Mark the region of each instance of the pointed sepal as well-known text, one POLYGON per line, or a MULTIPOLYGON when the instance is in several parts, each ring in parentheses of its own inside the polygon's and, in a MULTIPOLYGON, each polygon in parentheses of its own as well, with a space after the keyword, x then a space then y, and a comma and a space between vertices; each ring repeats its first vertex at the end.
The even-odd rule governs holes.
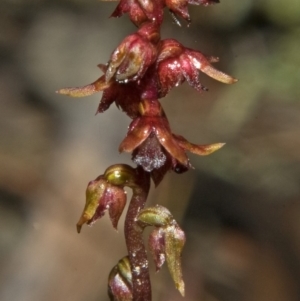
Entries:
POLYGON ((73 97, 83 97, 92 95, 98 92, 100 92, 106 89, 110 86, 110 83, 106 82, 104 76, 102 76, 94 82, 85 86, 81 87, 77 87, 63 88, 56 91, 56 93, 73 97))
POLYGON ((164 229, 165 239, 165 253, 166 259, 170 273, 172 277, 176 287, 182 295, 183 297, 185 293, 185 287, 182 274, 181 262, 181 258, 182 250, 184 246, 185 242, 185 235, 181 228, 176 223, 167 227, 164 229))
POLYGON ((179 135, 174 135, 173 133, 173 135, 176 139, 179 145, 184 149, 188 151, 197 155, 204 156, 209 155, 223 147, 226 144, 224 143, 216 143, 212 144, 200 145, 194 144, 188 141, 183 137, 179 135))

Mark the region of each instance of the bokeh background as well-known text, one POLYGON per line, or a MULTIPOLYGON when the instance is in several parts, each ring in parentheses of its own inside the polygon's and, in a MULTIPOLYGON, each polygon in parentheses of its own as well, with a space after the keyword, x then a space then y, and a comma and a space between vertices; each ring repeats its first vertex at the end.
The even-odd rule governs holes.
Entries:
MULTIPOLYGON (((174 132, 196 143, 227 142, 223 149, 208 157, 189 156, 195 169, 183 175, 169 174, 157 189, 152 190, 149 205, 158 203, 168 207, 185 230, 188 238, 183 255, 183 266, 186 285, 186 300, 175 289, 165 267, 158 275, 151 269, 154 301, 178 300, 201 301, 292 301, 300 299, 300 83, 300 0, 223 0, 220 5, 209 7, 190 7, 192 25, 188 28, 175 26, 167 12, 161 36, 175 38, 187 46, 221 58, 218 68, 238 78, 239 82, 232 86, 225 86, 200 73, 201 80, 210 90, 200 95, 186 84, 171 92, 162 102, 174 132)), ((108 19, 116 4, 91 0, 1 0, 0 7, 0 265, 0 301, 57 301, 106 300, 106 280, 111 267, 126 253, 121 220, 118 232, 114 231, 107 217, 96 223, 92 228, 84 227, 80 236, 76 232, 75 225, 83 209, 86 184, 114 163, 130 163, 129 154, 118 154, 117 147, 124 136, 130 120, 113 106, 105 114, 94 116, 101 94, 83 99, 72 99, 57 95, 53 92, 62 87, 88 84, 101 75, 96 65, 107 61, 111 52, 125 36, 136 30, 126 16, 119 19, 108 19)))

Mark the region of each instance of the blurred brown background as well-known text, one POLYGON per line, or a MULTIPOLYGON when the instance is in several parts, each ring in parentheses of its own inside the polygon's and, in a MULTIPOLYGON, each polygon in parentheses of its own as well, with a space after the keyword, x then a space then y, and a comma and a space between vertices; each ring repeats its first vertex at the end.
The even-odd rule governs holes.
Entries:
MULTIPOLYGON (((164 38, 174 37, 187 46, 221 58, 218 68, 238 78, 239 82, 232 86, 222 85, 201 74, 201 80, 211 91, 199 94, 186 84, 175 90, 162 100, 174 132, 196 143, 227 142, 226 147, 211 156, 201 158, 191 155, 191 162, 197 168, 183 175, 168 174, 159 188, 152 192, 149 204, 159 203, 168 207, 186 231, 188 240, 183 255, 184 273, 186 284, 186 298, 182 299, 175 289, 165 268, 157 275, 151 270, 154 300, 225 301, 291 301, 300 299, 300 137, 300 4, 299 0, 222 0, 221 4, 207 8, 189 6, 193 22, 190 28, 175 26, 167 12, 162 34, 164 38)), ((0 254, 0 301, 106 300, 106 278, 113 265, 126 254, 121 220, 118 233, 114 231, 106 216, 92 228, 85 227, 79 236, 76 232, 75 226, 83 207, 86 184, 114 163, 130 163, 129 154, 118 154, 117 147, 124 136, 130 120, 113 106, 105 114, 94 116, 101 95, 83 99, 72 99, 54 94, 60 87, 81 85, 91 82, 100 75, 97 64, 107 62, 111 52, 126 35, 136 30, 126 16, 119 19, 108 19, 116 4, 108 2, 73 0, 1 0, 0 7, 0 254)))

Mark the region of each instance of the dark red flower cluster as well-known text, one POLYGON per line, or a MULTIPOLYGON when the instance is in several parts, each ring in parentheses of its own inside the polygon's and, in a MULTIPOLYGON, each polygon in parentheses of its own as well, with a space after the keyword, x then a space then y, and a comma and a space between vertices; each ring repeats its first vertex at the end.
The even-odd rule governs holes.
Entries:
POLYGON ((128 134, 119 147, 120 152, 131 152, 133 161, 144 168, 144 170, 150 172, 156 185, 159 183, 168 170, 173 170, 179 173, 185 171, 191 167, 186 154, 186 150, 199 155, 207 155, 222 147, 223 143, 208 145, 197 145, 190 143, 182 137, 172 133, 166 116, 158 99, 165 97, 171 90, 186 81, 198 91, 208 90, 201 83, 198 76, 200 71, 221 82, 228 84, 235 83, 236 79, 214 68, 211 63, 218 62, 218 58, 206 56, 200 52, 185 47, 174 39, 160 40, 160 29, 158 20, 162 17, 162 9, 166 6, 175 13, 186 19, 188 19, 187 4, 197 4, 208 5, 218 1, 167 0, 165 1, 121 0, 112 16, 119 16, 127 11, 136 25, 140 26, 136 33, 127 36, 113 52, 107 65, 98 65, 104 74, 93 83, 83 87, 60 89, 59 93, 77 97, 85 96, 102 91, 103 93, 97 112, 103 112, 108 109, 113 102, 133 119, 129 127, 128 134))

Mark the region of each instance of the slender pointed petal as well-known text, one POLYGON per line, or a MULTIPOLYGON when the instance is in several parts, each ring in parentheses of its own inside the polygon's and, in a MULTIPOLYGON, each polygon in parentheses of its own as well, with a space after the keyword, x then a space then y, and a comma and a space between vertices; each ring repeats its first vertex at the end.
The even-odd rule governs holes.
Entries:
POLYGON ((226 84, 232 84, 238 81, 238 80, 231 76, 221 71, 220 71, 211 65, 211 63, 219 62, 219 58, 210 56, 210 57, 206 56, 200 52, 189 49, 187 49, 187 52, 191 59, 191 61, 198 70, 206 74, 214 79, 226 84))
POLYGON ((81 87, 67 88, 63 88, 57 91, 56 92, 56 93, 73 97, 82 97, 89 96, 98 92, 102 91, 106 89, 110 86, 110 83, 106 82, 104 76, 101 76, 99 79, 92 83, 88 85, 81 87))
POLYGON ((217 69, 210 65, 208 65, 201 69, 201 71, 209 76, 214 79, 226 84, 232 84, 237 82, 238 80, 235 78, 217 69))
POLYGON ((211 57, 207 57, 200 52, 189 49, 187 49, 187 52, 191 58, 193 63, 197 69, 201 71, 209 76, 214 79, 219 81, 220 82, 226 84, 233 84, 239 81, 235 78, 213 67, 210 63, 214 63, 214 62, 218 61, 218 58, 211 57))
POLYGON ((197 155, 203 156, 208 155, 218 150, 226 144, 224 143, 219 143, 203 145, 198 145, 191 143, 184 138, 184 137, 177 135, 173 135, 176 139, 178 143, 182 148, 191 152, 197 155))

